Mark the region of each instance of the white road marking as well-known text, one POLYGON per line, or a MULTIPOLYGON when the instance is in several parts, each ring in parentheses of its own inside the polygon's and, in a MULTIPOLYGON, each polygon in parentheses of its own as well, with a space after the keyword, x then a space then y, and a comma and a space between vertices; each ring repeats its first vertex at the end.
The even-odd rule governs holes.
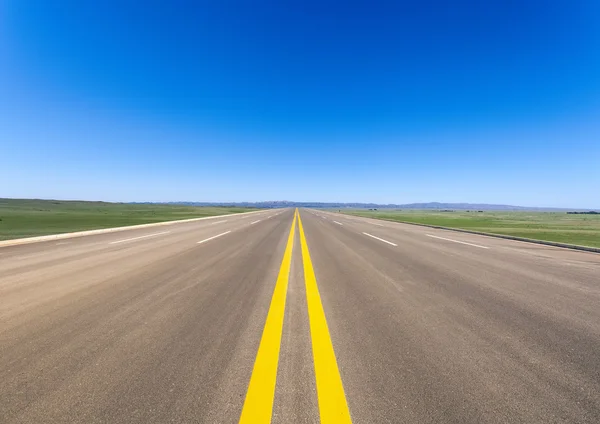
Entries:
POLYGON ((71 243, 69 242, 59 242, 55 243, 55 245, 63 245, 71 243))
POLYGON ((442 237, 437 236, 429 234, 425 234, 429 237, 453 242, 463 244, 472 246, 485 249, 489 249, 489 247, 479 245, 471 243, 460 241, 442 237))
POLYGON ((213 225, 221 223, 227 222, 227 220, 223 220, 219 221, 211 223, 211 225, 213 225))
POLYGON ((130 241, 147 238, 156 236, 164 234, 170 233, 170 231, 164 231, 166 232, 162 232, 146 235, 137 237, 126 239, 111 242, 108 244, 116 244, 130 241))
POLYGON ((33 258, 39 258, 40 256, 44 256, 49 254, 53 252, 51 251, 46 251, 42 252, 39 252, 34 254, 23 256, 19 256, 15 258, 14 258, 10 260, 15 260, 19 261, 28 259, 33 258))
MULTIPOLYGON (((178 220, 128 226, 99 229, 57 234, 44 236, 39 236, 16 239, 0 241, 0 248, 10 246, 28 244, 56 240, 69 239, 79 237, 117 232, 161 226, 167 226, 190 222, 194 222, 204 220, 210 220, 220 218, 224 216, 231 216, 231 214, 224 215, 219 215, 197 218, 178 220)), ((237 216, 251 214, 255 214, 262 211, 253 211, 251 212, 245 212, 236 214, 237 216)))
POLYGON ((261 221, 262 220, 258 220, 251 222, 250 225, 252 225, 261 221))
POLYGON ((375 223, 371 223, 374 225, 383 227, 383 225, 381 224, 375 223))
POLYGON ((375 236, 365 232, 363 232, 363 234, 368 236, 386 243, 392 245, 392 246, 396 246, 398 245, 394 243, 381 238, 375 236))
POLYGON ((200 244, 211 240, 216 238, 227 234, 231 232, 232 231, 226 231, 226 232, 210 237, 201 241, 197 242, 197 244, 200 244))
POLYGON ((339 225, 343 225, 343 224, 337 221, 332 221, 335 223, 339 225))

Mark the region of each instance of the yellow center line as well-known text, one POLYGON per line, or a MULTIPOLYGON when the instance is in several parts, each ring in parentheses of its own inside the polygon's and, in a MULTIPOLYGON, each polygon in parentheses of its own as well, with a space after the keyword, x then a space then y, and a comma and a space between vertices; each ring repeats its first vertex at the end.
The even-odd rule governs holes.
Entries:
POLYGON ((351 418, 345 394, 323 308, 314 271, 299 212, 296 210, 299 228, 308 308, 309 321, 312 343, 313 357, 321 424, 328 424, 332 423, 341 424, 351 423, 351 418))
POLYGON ((278 277, 276 283, 251 377, 239 423, 244 424, 255 424, 270 423, 272 414, 281 341, 285 308, 296 222, 296 215, 295 213, 290 231, 278 277))

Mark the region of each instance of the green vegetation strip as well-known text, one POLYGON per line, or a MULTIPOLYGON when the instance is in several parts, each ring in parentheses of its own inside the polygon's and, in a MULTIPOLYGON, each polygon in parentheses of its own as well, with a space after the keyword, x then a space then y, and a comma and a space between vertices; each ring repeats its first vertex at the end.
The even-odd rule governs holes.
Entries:
POLYGON ((552 242, 600 248, 600 215, 570 214, 563 212, 482 212, 452 211, 448 212, 434 211, 380 210, 376 211, 358 210, 343 211, 349 214, 366 217, 383 219, 400 222, 428 225, 510 236, 552 242))
POLYGON ((118 227, 159 222, 203 217, 245 212, 249 212, 256 209, 233 207, 203 207, 157 204, 137 204, 73 201, 35 200, 22 199, 0 199, 0 240, 4 240, 97 229, 118 227))

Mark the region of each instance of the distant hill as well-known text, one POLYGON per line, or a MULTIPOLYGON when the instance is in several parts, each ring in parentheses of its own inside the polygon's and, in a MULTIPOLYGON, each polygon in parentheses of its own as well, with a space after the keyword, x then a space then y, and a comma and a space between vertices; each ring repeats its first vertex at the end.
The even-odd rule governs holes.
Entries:
POLYGON ((170 204, 177 204, 199 206, 233 206, 244 207, 267 208, 299 207, 316 208, 357 209, 409 209, 432 210, 463 210, 528 211, 583 211, 588 209, 568 208, 530 207, 510 205, 494 204, 466 203, 446 203, 434 202, 402 204, 351 203, 325 202, 306 202, 284 201, 263 201, 261 202, 170 202, 170 204))
MULTIPOLYGON (((280 200, 280 201, 240 202, 198 202, 188 201, 166 202, 116 202, 131 204, 143 204, 147 205, 154 204, 196 206, 231 207, 268 208, 302 207, 311 208, 352 209, 378 209, 433 210, 474 210, 497 211, 548 211, 565 212, 569 211, 575 213, 599 211, 594 208, 565 208, 535 207, 495 204, 467 203, 447 203, 435 202, 400 204, 386 204, 351 202, 347 203, 341 202, 301 202, 280 200)), ((114 202, 94 201, 60 200, 46 199, 6 199, 0 198, 0 209, 8 202, 18 202, 24 206, 31 207, 40 207, 52 203, 64 204, 69 203, 80 203, 84 205, 110 205, 114 202)))

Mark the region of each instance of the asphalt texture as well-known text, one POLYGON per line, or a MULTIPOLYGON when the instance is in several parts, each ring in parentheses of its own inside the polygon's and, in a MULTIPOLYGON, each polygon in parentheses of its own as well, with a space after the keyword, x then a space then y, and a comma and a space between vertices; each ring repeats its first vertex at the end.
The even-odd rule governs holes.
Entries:
MULTIPOLYGON (((304 209, 299 211, 347 403, 353 423, 600 423, 600 258, 598 254, 304 209)), ((0 248, 0 423, 237 423, 240 417, 294 215, 293 208, 172 225, 0 248)), ((317 423, 324 408, 315 384, 312 343, 299 234, 294 239, 272 414, 273 423, 317 423)))

